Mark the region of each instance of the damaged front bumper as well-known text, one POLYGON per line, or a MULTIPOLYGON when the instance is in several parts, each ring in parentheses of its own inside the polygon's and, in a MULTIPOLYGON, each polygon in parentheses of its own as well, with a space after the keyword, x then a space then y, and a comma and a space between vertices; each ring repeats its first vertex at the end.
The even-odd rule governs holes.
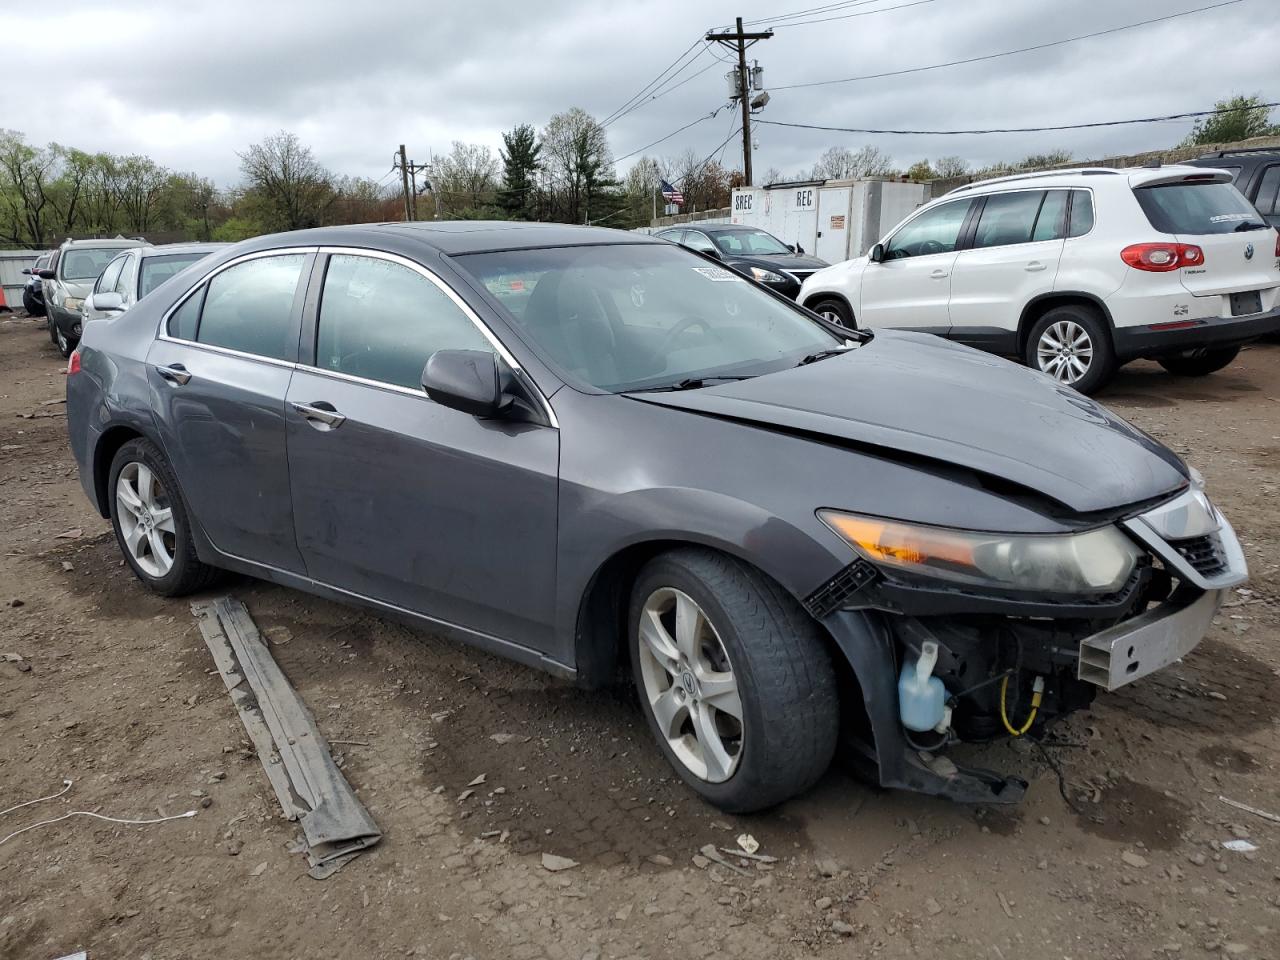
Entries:
POLYGON ((1053 719, 1088 705, 1097 689, 1111 691, 1172 664, 1194 649, 1204 636, 1230 588, 1247 580, 1247 565, 1235 532, 1194 481, 1181 495, 1117 523, 1147 554, 1122 593, 1093 602, 1057 603, 1011 598, 975 598, 924 590, 919 606, 908 603, 917 585, 886 584, 886 577, 860 560, 824 587, 827 608, 821 618, 847 659, 865 710, 850 743, 884 786, 934 794, 962 802, 1007 804, 1020 801, 1027 784, 1018 778, 959 766, 942 754, 949 742, 990 740, 1010 730, 1005 701, 1007 687, 1022 702, 1018 716, 1024 716, 1033 678, 1045 689, 1043 707, 1025 723, 1034 737, 1053 719), (935 674, 944 682, 956 724, 925 744, 904 727, 899 711, 897 678, 904 665, 920 656, 921 637, 935 641, 942 651, 935 674))

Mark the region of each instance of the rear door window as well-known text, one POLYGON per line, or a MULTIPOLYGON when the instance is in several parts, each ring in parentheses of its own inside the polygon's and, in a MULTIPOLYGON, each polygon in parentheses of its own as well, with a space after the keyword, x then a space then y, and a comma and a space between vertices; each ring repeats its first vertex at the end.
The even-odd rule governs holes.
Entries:
POLYGON ((1280 214, 1280 164, 1273 164, 1265 168, 1257 193, 1254 206, 1273 224, 1280 214))
POLYGON ((975 248, 983 248, 1026 243, 1030 241, 1045 191, 1020 191, 987 196, 972 243, 975 248))
POLYGON ((202 287, 194 293, 175 311, 170 315, 166 328, 167 332, 170 337, 188 341, 195 340, 200 313, 204 298, 206 288, 202 287))
POLYGON ((196 336, 198 342, 277 360, 293 360, 296 354, 292 308, 296 290, 307 258, 305 254, 287 254, 252 259, 233 266, 215 275, 209 282, 196 336))
POLYGON ((1220 182, 1184 182, 1135 188, 1134 194, 1152 226, 1161 233, 1183 235, 1213 235, 1231 233, 1252 224, 1266 226, 1257 211, 1233 185, 1220 182))
POLYGON ((321 300, 316 339, 316 365, 323 369, 413 389, 420 389, 424 365, 433 352, 443 349, 469 349, 493 352, 493 346, 472 320, 439 286, 411 268, 384 259, 358 255, 332 255, 327 268, 321 300))
POLYGON ((1095 219, 1091 192, 1083 189, 1071 190, 1069 222, 1067 236, 1073 238, 1085 235, 1093 229, 1095 219))
POLYGON ((1032 242, 1062 239, 1066 234, 1066 219, 1067 203, 1069 192, 1065 190, 1051 190, 1046 192, 1036 219, 1032 235, 1032 242))

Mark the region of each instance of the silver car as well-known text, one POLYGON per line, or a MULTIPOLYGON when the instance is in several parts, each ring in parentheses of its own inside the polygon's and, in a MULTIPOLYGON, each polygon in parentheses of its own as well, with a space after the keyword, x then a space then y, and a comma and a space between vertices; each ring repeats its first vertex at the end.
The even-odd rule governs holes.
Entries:
POLYGON ((92 293, 81 306, 82 323, 105 318, 126 310, 144 296, 192 264, 227 246, 219 243, 187 244, 135 247, 124 251, 107 265, 95 283, 92 293))

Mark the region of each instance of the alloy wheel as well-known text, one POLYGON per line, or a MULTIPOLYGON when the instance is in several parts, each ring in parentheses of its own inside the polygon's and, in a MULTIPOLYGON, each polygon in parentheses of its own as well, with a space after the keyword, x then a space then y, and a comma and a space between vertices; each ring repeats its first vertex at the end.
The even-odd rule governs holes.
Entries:
POLYGON ((1060 320, 1047 327, 1041 335, 1037 344, 1037 360, 1040 369, 1062 383, 1073 384, 1082 379, 1088 372, 1093 360, 1094 345, 1086 329, 1074 321, 1060 320))
POLYGON ((637 638, 644 693, 661 733, 680 762, 696 777, 717 784, 728 780, 736 772, 744 744, 743 710, 738 684, 724 646, 712 622, 692 598, 679 590, 664 587, 652 592, 642 607, 637 638))
POLYGON ((172 507, 162 481, 146 464, 134 461, 125 465, 118 477, 116 488, 117 517, 124 546, 140 569, 154 578, 165 577, 173 567, 176 547, 176 531, 172 507))
POLYGON ((819 315, 829 323, 839 326, 843 326, 844 322, 841 316, 833 309, 829 308, 821 311, 819 315))

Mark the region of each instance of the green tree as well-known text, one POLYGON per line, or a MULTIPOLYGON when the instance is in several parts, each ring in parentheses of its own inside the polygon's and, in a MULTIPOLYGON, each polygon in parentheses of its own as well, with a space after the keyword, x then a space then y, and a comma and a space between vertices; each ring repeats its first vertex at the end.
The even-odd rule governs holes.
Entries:
POLYGON ((499 151, 503 166, 502 185, 498 192, 498 204, 508 216, 514 219, 533 219, 537 199, 535 195, 542 147, 537 141, 536 131, 532 125, 522 123, 503 135, 504 149, 499 151))
POLYGON ((1191 132, 1181 144, 1187 146, 1234 142, 1257 137, 1280 135, 1280 125, 1270 123, 1271 108, 1265 107, 1261 95, 1250 96, 1238 95, 1229 99, 1216 102, 1214 106, 1215 111, 1224 111, 1196 121, 1191 132))
POLYGON ((541 136, 544 162, 544 176, 548 191, 548 219, 578 224, 591 217, 600 218, 603 214, 597 201, 605 199, 604 195, 617 185, 613 178, 613 159, 605 131, 597 120, 580 108, 575 107, 551 118, 541 136))

